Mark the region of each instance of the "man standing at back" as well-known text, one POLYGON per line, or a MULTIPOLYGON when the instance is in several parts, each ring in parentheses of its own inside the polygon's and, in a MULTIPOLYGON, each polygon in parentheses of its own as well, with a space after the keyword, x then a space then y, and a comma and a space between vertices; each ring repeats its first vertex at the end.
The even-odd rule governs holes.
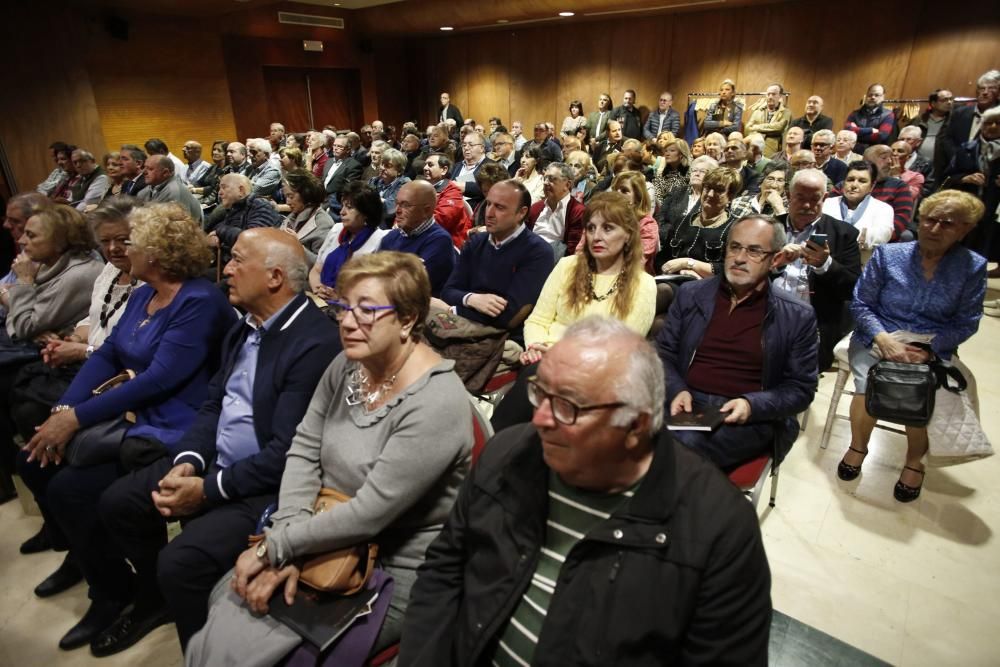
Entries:
POLYGON ((670 92, 664 91, 660 96, 658 102, 658 108, 649 114, 643 129, 643 139, 655 139, 663 132, 670 132, 679 137, 680 129, 680 114, 672 108, 673 98, 670 92))
POLYGON ((622 125, 623 134, 627 138, 642 139, 642 127, 641 116, 639 110, 635 105, 636 99, 636 94, 634 90, 629 89, 624 92, 623 99, 623 103, 612 112, 611 118, 619 121, 622 125))
POLYGON ((893 110, 884 108, 883 103, 885 96, 884 87, 880 84, 876 83, 868 87, 863 105, 858 109, 850 113, 843 128, 857 133, 857 141, 859 146, 865 149, 875 145, 887 145, 895 129, 895 116, 893 110))
POLYGON ((454 120, 456 126, 460 126, 464 122, 462 114, 459 108, 451 103, 450 96, 447 92, 440 93, 440 106, 438 116, 438 123, 445 123, 449 118, 454 120))

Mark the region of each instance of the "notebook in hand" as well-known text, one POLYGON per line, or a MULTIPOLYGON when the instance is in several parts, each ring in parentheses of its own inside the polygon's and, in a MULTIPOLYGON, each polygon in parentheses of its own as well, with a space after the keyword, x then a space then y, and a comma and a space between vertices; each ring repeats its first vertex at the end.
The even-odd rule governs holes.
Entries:
POLYGON ((294 605, 288 606, 284 599, 283 586, 279 586, 269 603, 269 615, 292 629, 306 640, 324 651, 351 626, 356 619, 371 612, 374 603, 379 591, 364 589, 350 596, 321 593, 301 585, 295 595, 294 605))
POLYGON ((719 406, 694 406, 691 413, 681 413, 668 417, 667 428, 671 430, 683 430, 712 431, 722 423, 727 414, 719 412, 719 406))

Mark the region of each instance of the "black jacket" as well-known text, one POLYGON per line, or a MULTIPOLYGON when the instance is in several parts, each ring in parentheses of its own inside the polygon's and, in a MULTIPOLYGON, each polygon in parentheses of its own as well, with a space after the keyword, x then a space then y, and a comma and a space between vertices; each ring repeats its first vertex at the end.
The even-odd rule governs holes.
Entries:
POLYGON ((199 475, 207 475, 204 491, 209 505, 260 495, 277 493, 284 467, 286 454, 297 427, 304 415, 320 378, 341 348, 337 328, 329 318, 317 308, 305 294, 298 294, 262 337, 253 385, 253 416, 258 452, 223 469, 215 466, 217 429, 228 380, 249 330, 242 318, 227 334, 222 346, 223 354, 222 364, 209 386, 208 398, 199 411, 194 423, 184 437, 184 449, 175 459, 175 463, 188 462, 194 465, 199 475))
MULTIPOLYGON (((861 273, 860 250, 857 242, 858 230, 852 226, 823 213, 814 230, 815 233, 827 234, 832 261, 828 270, 822 275, 810 271, 811 302, 816 313, 820 339, 819 356, 819 368, 821 372, 829 368, 833 360, 833 349, 837 343, 854 325, 849 310, 855 285, 861 273)), ((777 218, 787 223, 787 214, 777 218)))
POLYGON ((324 166, 322 181, 324 182, 327 195, 336 195, 339 201, 340 194, 348 183, 360 179, 363 171, 362 165, 355 158, 349 157, 344 159, 334 176, 327 182, 327 177, 334 163, 332 158, 327 161, 324 166))
MULTIPOLYGON (((706 664, 766 665, 771 612, 769 571, 754 510, 716 467, 678 444, 665 431, 655 446, 655 457, 645 478, 632 499, 576 545, 565 562, 541 632, 533 660, 535 666, 706 664)), ((430 547, 412 591, 402 635, 400 665, 424 667, 487 665, 502 630, 531 580, 546 530, 548 471, 534 426, 523 424, 501 431, 488 444, 464 485, 447 524, 430 547)))
POLYGON ((611 119, 619 121, 622 125, 623 134, 625 138, 632 138, 642 140, 642 121, 640 112, 638 108, 634 106, 630 110, 622 104, 613 110, 611 114, 611 119))

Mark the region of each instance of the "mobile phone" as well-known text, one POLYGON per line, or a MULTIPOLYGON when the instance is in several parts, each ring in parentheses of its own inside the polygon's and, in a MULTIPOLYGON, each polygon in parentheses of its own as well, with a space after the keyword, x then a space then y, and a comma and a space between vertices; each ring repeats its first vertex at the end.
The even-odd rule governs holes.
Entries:
POLYGON ((828 235, 823 233, 813 233, 810 238, 809 241, 820 247, 824 247, 827 243, 828 235))

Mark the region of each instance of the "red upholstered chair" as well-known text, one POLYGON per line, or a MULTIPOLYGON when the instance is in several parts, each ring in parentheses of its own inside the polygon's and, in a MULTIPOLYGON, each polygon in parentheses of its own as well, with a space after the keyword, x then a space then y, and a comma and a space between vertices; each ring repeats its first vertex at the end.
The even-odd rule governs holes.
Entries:
POLYGON ((765 454, 742 465, 731 471, 728 475, 729 480, 744 493, 756 508, 766 479, 769 475, 771 478, 769 507, 775 507, 779 468, 774 462, 772 454, 765 454))

